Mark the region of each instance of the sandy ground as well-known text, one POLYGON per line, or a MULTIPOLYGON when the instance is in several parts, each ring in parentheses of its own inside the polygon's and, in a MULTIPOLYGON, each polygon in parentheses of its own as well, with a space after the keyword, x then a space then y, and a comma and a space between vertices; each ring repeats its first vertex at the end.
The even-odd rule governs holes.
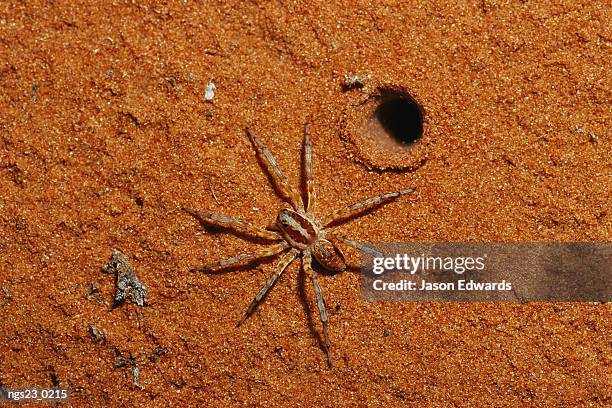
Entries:
MULTIPOLYGON (((303 123, 311 123, 320 213, 378 194, 412 186, 417 192, 340 228, 357 241, 610 241, 612 234, 611 199, 612 150, 610 140, 610 8, 604 1, 514 2, 393 2, 373 7, 371 2, 195 2, 191 0, 149 4, 142 2, 101 2, 96 5, 59 1, 3 1, 0 10, 0 387, 58 386, 72 388, 72 406, 398 406, 600 407, 612 405, 611 304, 537 304, 361 303, 358 272, 320 277, 328 306, 335 368, 328 369, 317 337, 320 329, 309 281, 302 290, 296 261, 255 314, 238 330, 234 325, 270 272, 271 263, 219 275, 191 274, 189 268, 259 247, 224 232, 207 232, 179 208, 207 209, 267 226, 282 205, 259 166, 244 129, 250 125, 270 147, 293 184, 298 184, 303 123), (368 138, 367 109, 380 86, 406 89, 420 102, 425 114, 424 136, 412 149, 381 147, 368 138), (125 253, 148 292, 146 307, 128 303, 112 309, 114 278, 101 270, 115 248, 125 253), (344 74, 372 76, 366 87, 342 91, 344 74), (211 79, 218 87, 213 103, 204 101, 204 88, 211 79), (133 367, 140 373, 134 385, 133 367)), ((348 262, 358 269, 361 255, 347 248, 348 262)))

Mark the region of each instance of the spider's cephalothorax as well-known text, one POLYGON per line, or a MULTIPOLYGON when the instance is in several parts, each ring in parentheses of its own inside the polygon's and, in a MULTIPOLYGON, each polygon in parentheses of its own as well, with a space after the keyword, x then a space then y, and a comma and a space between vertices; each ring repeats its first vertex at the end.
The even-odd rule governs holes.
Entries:
POLYGON ((280 231, 284 238, 293 248, 304 251, 309 250, 314 257, 323 268, 330 272, 340 272, 346 269, 346 265, 342 251, 335 245, 324 238, 324 233, 317 226, 315 222, 308 215, 304 215, 290 209, 285 208, 280 211, 277 218, 276 226, 280 231))
POLYGON ((205 224, 223 227, 238 233, 273 242, 261 250, 210 263, 192 270, 206 272, 231 267, 282 254, 273 275, 269 277, 236 325, 241 325, 254 310, 292 261, 301 253, 303 269, 312 282, 325 340, 325 349, 328 365, 332 366, 327 315, 321 287, 316 273, 312 267, 312 256, 326 271, 339 272, 346 269, 345 259, 337 244, 341 242, 375 256, 381 256, 379 252, 351 240, 331 230, 338 224, 352 217, 358 216, 373 208, 384 204, 400 196, 415 191, 410 189, 379 195, 335 211, 320 219, 315 217, 316 198, 312 168, 312 149, 307 126, 304 128, 304 172, 306 188, 306 200, 302 200, 300 194, 290 186, 286 177, 277 165, 276 160, 270 151, 249 128, 247 132, 255 149, 280 192, 290 206, 279 211, 275 224, 270 229, 262 229, 240 220, 204 211, 182 208, 205 224))
POLYGON ((305 250, 318 240, 320 232, 314 221, 307 216, 290 209, 285 208, 280 211, 277 217, 276 225, 287 242, 294 248, 301 250, 305 250))

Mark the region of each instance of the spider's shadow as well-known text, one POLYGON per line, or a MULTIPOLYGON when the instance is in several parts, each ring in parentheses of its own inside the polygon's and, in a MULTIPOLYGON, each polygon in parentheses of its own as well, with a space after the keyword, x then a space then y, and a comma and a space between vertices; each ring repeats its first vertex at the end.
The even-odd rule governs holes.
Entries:
MULTIPOLYGON (((298 273, 298 296, 304 310, 309 331, 312 337, 316 339, 317 344, 321 351, 325 352, 324 340, 322 336, 322 331, 317 330, 317 326, 315 322, 314 315, 318 315, 318 309, 314 310, 313 306, 306 291, 306 275, 303 267, 301 258, 296 258, 299 262, 298 273)), ((229 273, 248 270, 253 268, 253 267, 271 263, 278 258, 278 254, 252 261, 248 263, 236 265, 229 267, 205 272, 206 274, 213 275, 229 273)), ((313 268, 315 272, 325 276, 333 276, 339 274, 339 272, 336 273, 327 271, 313 258, 313 268)), ((360 267, 353 265, 347 265, 347 269, 343 272, 360 273, 360 267)), ((258 309, 264 304, 266 299, 278 282, 278 280, 261 300, 257 308, 258 309)), ((325 305, 329 315, 329 309, 326 303, 325 305)), ((312 296, 315 296, 313 290, 312 296)))
POLYGON ((235 236, 243 240, 254 243, 262 245, 269 245, 277 241, 270 240, 261 238, 234 230, 230 227, 226 227, 206 224, 197 218, 195 218, 200 224, 200 225, 205 232, 212 235, 226 234, 235 236))
MULTIPOLYGON (((313 309, 309 300, 308 296, 306 292, 306 276, 304 269, 302 265, 300 265, 298 276, 298 285, 299 297, 305 312, 308 327, 312 337, 316 339, 318 346, 321 351, 325 352, 325 348, 324 341, 321 334, 317 329, 313 317, 313 309)), ((314 295, 314 289, 313 291, 313 297, 314 295)))
POLYGON ((356 265, 347 265, 347 267, 345 271, 343 272, 347 272, 352 273, 361 274, 361 267, 356 265))
POLYGON ((252 260, 249 262, 239 263, 234 265, 223 267, 219 267, 215 269, 211 270, 207 270, 202 272, 208 275, 219 275, 241 271, 246 271, 251 270, 260 265, 269 264, 276 260, 280 253, 276 253, 268 256, 252 260))
MULTIPOLYGON (((324 341, 321 334, 317 329, 313 315, 314 311, 309 300, 308 294, 306 292, 306 279, 301 257, 295 259, 299 261, 298 274, 298 293, 299 299, 303 306, 306 317, 308 328, 312 337, 316 339, 319 348, 324 352, 325 350, 324 341)), ((251 269, 252 267, 270 263, 278 257, 273 255, 267 258, 255 260, 249 263, 236 265, 211 271, 203 272, 209 275, 215 275, 247 270, 251 269)), ((265 302, 269 294, 274 288, 278 282, 278 280, 260 301, 257 307, 258 310, 265 302)), ((323 269, 314 262, 313 266, 316 272, 328 275, 333 275, 328 272, 323 272, 323 269)), ((250 318, 255 317, 251 315, 250 318)))

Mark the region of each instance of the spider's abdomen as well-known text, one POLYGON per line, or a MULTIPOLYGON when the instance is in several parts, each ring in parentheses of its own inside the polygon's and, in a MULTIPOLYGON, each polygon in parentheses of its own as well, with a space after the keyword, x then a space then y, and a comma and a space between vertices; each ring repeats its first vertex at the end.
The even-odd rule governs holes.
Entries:
POLYGON ((346 264, 344 256, 340 249, 331 242, 325 239, 320 239, 313 245, 312 252, 313 255, 319 264, 325 269, 335 273, 344 271, 346 268, 346 264))
POLYGON ((278 214, 276 223, 287 242, 293 247, 303 250, 318 239, 319 232, 317 227, 311 220, 295 211, 288 209, 283 209, 278 214))

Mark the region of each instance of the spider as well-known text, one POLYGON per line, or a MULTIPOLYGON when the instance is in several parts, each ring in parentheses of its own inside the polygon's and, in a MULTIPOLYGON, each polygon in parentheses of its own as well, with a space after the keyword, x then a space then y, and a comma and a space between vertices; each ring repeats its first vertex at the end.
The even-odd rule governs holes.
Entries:
POLYGON ((351 218, 363 215, 366 211, 385 204, 405 194, 412 193, 414 189, 408 189, 376 196, 335 211, 322 218, 315 217, 316 205, 316 192, 314 184, 312 164, 312 147, 309 135, 309 128, 306 124, 304 128, 303 156, 304 160, 303 175, 306 188, 306 196, 304 201, 299 192, 290 186, 287 178, 278 166, 275 158, 268 148, 254 133, 249 127, 246 131, 263 167, 270 177, 277 190, 286 201, 284 207, 279 211, 274 223, 265 228, 260 228, 238 219, 232 218, 206 211, 200 211, 188 208, 181 209, 199 220, 202 224, 224 228, 240 235, 244 235, 271 242, 270 245, 260 250, 209 263, 191 271, 212 272, 252 263, 261 260, 282 255, 275 267, 275 271, 265 282, 236 325, 237 328, 251 315, 270 289, 294 260, 301 254, 303 272, 310 278, 313 286, 320 319, 323 329, 325 351, 328 367, 332 367, 331 347, 328 324, 328 317, 321 287, 316 273, 312 266, 312 257, 326 272, 337 273, 346 270, 345 257, 336 243, 341 242, 376 257, 383 255, 378 252, 331 230, 335 227, 351 218))

